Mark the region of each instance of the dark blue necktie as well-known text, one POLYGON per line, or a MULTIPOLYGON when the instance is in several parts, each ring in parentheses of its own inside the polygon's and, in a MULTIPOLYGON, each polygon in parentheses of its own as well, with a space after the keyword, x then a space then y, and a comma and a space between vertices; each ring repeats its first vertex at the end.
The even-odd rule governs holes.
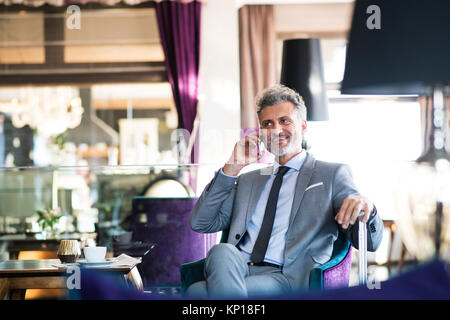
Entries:
POLYGON ((262 224, 250 258, 251 262, 258 263, 263 262, 271 235, 273 227, 279 194, 280 189, 282 184, 284 174, 289 170, 289 167, 284 166, 280 166, 277 173, 270 191, 262 224))

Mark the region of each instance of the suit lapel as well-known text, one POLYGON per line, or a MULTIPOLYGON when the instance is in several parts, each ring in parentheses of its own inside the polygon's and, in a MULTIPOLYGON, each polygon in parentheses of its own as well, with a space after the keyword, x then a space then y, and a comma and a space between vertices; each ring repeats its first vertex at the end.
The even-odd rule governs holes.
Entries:
MULTIPOLYGON (((247 208, 246 217, 246 226, 248 226, 249 222, 254 211, 261 194, 263 188, 269 176, 260 171, 264 170, 268 170, 273 171, 273 166, 260 170, 257 170, 257 172, 255 172, 255 177, 253 181, 252 186, 251 193, 249 199, 249 204, 247 208)), ((270 171, 266 171, 264 172, 268 172, 270 171)))
POLYGON ((309 184, 314 168, 315 160, 313 156, 308 153, 304 163, 300 170, 297 178, 296 185, 294 193, 294 197, 290 216, 289 227, 298 213, 300 206, 305 190, 309 184))

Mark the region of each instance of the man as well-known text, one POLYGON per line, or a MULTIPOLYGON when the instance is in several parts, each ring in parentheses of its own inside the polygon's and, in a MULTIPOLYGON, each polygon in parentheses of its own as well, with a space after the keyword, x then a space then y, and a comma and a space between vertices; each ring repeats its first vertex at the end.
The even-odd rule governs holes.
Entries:
POLYGON ((363 221, 368 222, 368 251, 375 251, 381 242, 383 226, 374 206, 368 199, 360 195, 355 186, 348 166, 319 161, 302 149, 302 137, 307 128, 306 109, 302 98, 294 91, 282 85, 277 85, 261 91, 256 102, 261 130, 236 143, 230 159, 207 186, 200 197, 191 215, 191 226, 194 231, 208 233, 229 230, 227 242, 216 245, 209 251, 205 263, 205 281, 194 283, 188 290, 188 295, 218 298, 222 297, 239 298, 284 294, 308 287, 310 270, 329 260, 339 232, 344 232, 356 248, 358 236, 357 218, 360 212, 364 212, 363 221), (243 168, 260 157, 261 141, 277 160, 271 167, 238 175, 243 168))

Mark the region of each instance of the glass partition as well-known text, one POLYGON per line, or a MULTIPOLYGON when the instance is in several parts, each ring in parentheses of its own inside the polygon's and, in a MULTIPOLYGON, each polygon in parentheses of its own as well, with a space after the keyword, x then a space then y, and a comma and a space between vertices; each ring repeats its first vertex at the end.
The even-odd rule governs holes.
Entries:
MULTIPOLYGON (((212 179, 219 165, 204 165, 92 166, 54 167, 0 167, 0 239, 1 259, 17 258, 18 253, 6 257, 5 252, 14 250, 12 243, 17 240, 21 240, 19 250, 31 250, 25 248, 25 242, 31 247, 32 240, 46 241, 57 240, 83 234, 82 239, 95 240, 96 245, 107 246, 110 253, 115 256, 121 253, 149 256, 142 266, 141 273, 146 284, 150 286, 179 286, 179 267, 182 263, 191 262, 205 257, 207 252, 218 240, 217 234, 202 234, 192 231, 189 222, 191 212, 199 196, 208 182, 212 179), (52 210, 61 216, 55 223, 54 230, 40 224, 38 210, 44 215, 51 216, 52 210)), ((44 249, 49 251, 52 247, 49 242, 44 249)))
POLYGON ((210 164, 206 165, 193 165, 105 166, 17 167, 0 167, 0 234, 25 232, 27 228, 33 225, 33 230, 37 230, 36 223, 38 210, 59 208, 63 217, 58 223, 57 227, 62 232, 96 232, 96 227, 111 224, 111 228, 119 232, 125 227, 132 212, 132 203, 134 197, 161 198, 196 198, 218 169, 218 165, 210 164))

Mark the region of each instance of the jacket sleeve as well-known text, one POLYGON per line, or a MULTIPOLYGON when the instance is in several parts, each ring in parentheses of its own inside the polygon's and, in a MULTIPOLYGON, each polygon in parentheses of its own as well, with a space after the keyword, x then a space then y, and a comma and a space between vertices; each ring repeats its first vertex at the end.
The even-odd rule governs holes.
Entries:
MULTIPOLYGON (((339 211, 341 206, 345 198, 359 194, 354 183, 350 167, 346 165, 340 165, 336 170, 333 183, 333 206, 335 216, 339 211)), ((371 215, 367 223, 367 247, 368 251, 376 251, 381 243, 383 232, 383 222, 379 215, 375 206, 374 207, 374 211, 371 215)), ((355 223, 354 225, 349 225, 348 229, 343 229, 338 223, 340 231, 344 233, 350 241, 353 247, 358 248, 358 243, 359 223, 355 223)))
POLYGON ((212 233, 224 230, 230 225, 231 218, 234 200, 239 178, 237 177, 226 176, 219 170, 215 175, 211 182, 207 185, 198 200, 191 214, 190 221, 191 228, 196 232, 207 233, 212 233))

